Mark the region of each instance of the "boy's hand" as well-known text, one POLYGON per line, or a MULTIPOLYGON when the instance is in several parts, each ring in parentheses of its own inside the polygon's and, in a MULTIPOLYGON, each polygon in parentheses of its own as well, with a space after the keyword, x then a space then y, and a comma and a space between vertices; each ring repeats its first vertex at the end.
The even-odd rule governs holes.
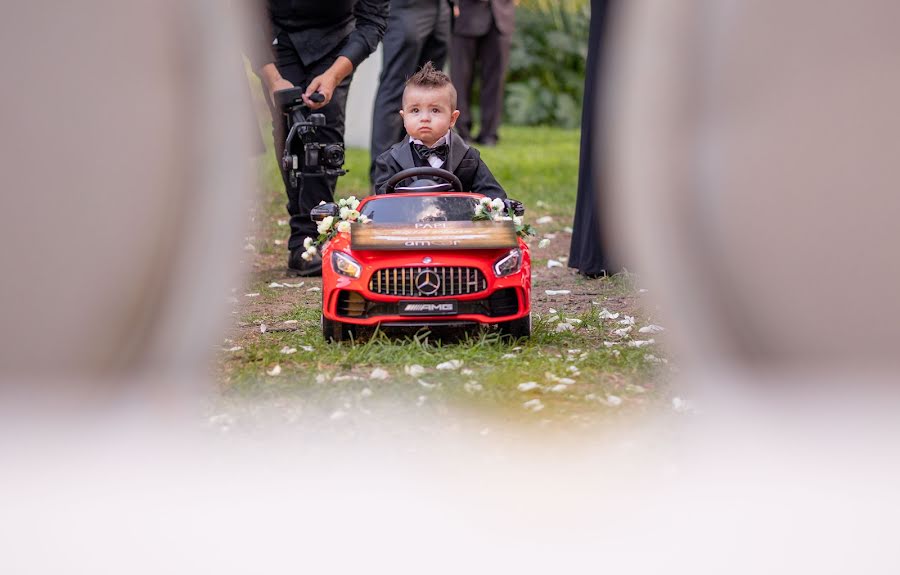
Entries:
POLYGON ((303 100, 312 111, 323 107, 329 103, 337 86, 352 72, 353 66, 350 60, 343 56, 339 56, 332 65, 324 72, 310 81, 303 96, 303 100), (310 95, 315 92, 318 92, 323 95, 324 100, 320 102, 315 102, 310 99, 310 95))

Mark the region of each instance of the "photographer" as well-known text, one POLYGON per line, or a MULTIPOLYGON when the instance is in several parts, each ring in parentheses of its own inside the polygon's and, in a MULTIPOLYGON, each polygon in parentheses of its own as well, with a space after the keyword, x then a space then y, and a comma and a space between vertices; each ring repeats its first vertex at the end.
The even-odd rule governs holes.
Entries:
MULTIPOLYGON (((287 127, 282 112, 274 105, 273 92, 296 86, 305 87, 303 100, 310 110, 324 114, 327 126, 335 129, 321 131, 321 143, 343 143, 346 101, 352 74, 358 65, 375 50, 384 33, 390 0, 268 0, 264 6, 262 0, 257 0, 260 10, 266 10, 266 18, 260 20, 260 27, 248 55, 266 90, 273 120, 273 135, 279 166, 283 155, 287 127), (317 91, 325 98, 321 101, 315 101, 309 97, 317 91)), ((321 259, 308 262, 301 259, 303 239, 317 236, 316 226, 309 218, 310 209, 321 202, 333 200, 337 176, 331 175, 303 178, 301 186, 292 186, 282 166, 288 199, 291 233, 288 245, 290 252, 287 268, 301 276, 321 275, 321 259)))

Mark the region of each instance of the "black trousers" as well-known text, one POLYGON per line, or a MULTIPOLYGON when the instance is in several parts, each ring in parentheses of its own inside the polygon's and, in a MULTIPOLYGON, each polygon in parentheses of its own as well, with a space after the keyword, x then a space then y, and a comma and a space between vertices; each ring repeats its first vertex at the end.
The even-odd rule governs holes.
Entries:
POLYGON ((406 80, 429 60, 440 70, 446 62, 450 32, 450 7, 447 0, 392 0, 388 23, 383 40, 383 65, 374 106, 370 151, 371 155, 370 180, 374 174, 375 159, 405 136, 402 119, 398 113, 402 105, 402 96, 406 80))
POLYGON ((472 118, 471 114, 472 92, 476 63, 479 62, 481 87, 481 128, 478 138, 482 140, 497 140, 503 106, 503 94, 512 36, 501 34, 493 22, 486 35, 474 37, 453 34, 450 52, 451 58, 451 74, 454 85, 458 93, 458 107, 460 114, 456 126, 458 133, 467 140, 471 139, 472 118))
MULTIPOLYGON (((290 216, 290 237, 288 243, 289 251, 300 247, 307 236, 315 238, 318 234, 316 224, 309 219, 310 210, 322 201, 333 202, 337 176, 304 177, 301 185, 296 188, 291 188, 286 172, 282 169, 281 162, 288 127, 280 110, 271 109, 276 157, 284 182, 288 200, 287 209, 290 216)), ((333 64, 343 44, 321 59, 306 65, 302 63, 287 34, 280 33, 276 50, 276 66, 283 77, 296 86, 305 88, 311 80, 325 71, 333 64)), ((352 73, 336 88, 329 103, 315 112, 324 114, 327 126, 335 128, 337 134, 330 130, 319 130, 319 140, 324 143, 343 143, 347 97, 352 77, 352 73)), ((302 157, 302 148, 298 147, 296 151, 302 157)))

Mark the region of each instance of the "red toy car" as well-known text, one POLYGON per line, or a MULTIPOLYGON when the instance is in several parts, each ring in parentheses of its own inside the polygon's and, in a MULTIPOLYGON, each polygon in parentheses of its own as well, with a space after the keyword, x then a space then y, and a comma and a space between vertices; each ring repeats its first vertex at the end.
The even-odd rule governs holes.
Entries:
MULTIPOLYGON (((357 210, 368 223, 353 223, 350 233, 338 233, 322 247, 322 328, 325 339, 339 341, 354 335, 359 326, 410 327, 482 325, 497 325, 502 333, 516 338, 529 336, 531 332, 531 267, 529 247, 517 234, 512 221, 471 221, 482 195, 455 191, 461 188, 459 181, 452 173, 437 168, 415 168, 399 172, 389 181, 386 194, 368 196, 359 203, 357 210), (409 176, 418 177, 409 188, 394 187, 409 176), (448 183, 437 183, 423 176, 440 178, 448 183)), ((313 209, 310 217, 319 222, 330 216, 337 219, 340 208, 332 202, 313 209)), ((520 217, 524 212, 522 203, 504 199, 505 207, 520 217)))

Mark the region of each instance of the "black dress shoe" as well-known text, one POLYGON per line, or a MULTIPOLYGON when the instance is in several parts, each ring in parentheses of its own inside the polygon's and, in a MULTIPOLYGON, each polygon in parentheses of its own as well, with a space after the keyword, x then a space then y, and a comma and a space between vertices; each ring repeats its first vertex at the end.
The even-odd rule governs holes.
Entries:
POLYGON ((291 251, 288 261, 288 270, 291 274, 303 277, 322 276, 322 261, 321 256, 317 254, 308 261, 304 260, 301 256, 306 251, 302 246, 291 251))

